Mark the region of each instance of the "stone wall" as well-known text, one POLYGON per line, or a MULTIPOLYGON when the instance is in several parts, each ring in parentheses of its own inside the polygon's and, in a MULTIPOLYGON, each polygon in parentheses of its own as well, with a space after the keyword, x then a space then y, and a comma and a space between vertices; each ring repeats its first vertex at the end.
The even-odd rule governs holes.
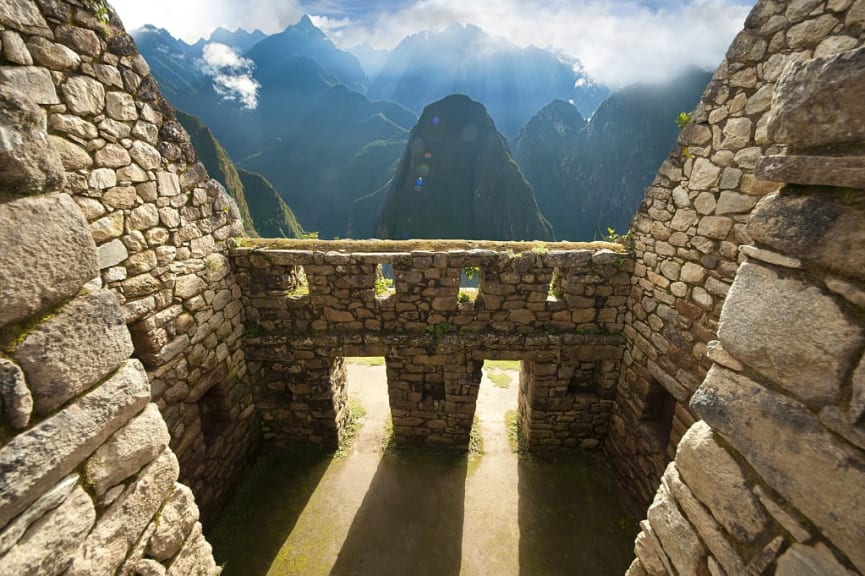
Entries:
POLYGON ((301 440, 335 447, 346 419, 344 356, 385 356, 395 442, 467 447, 484 359, 523 359, 519 408, 521 428, 531 449, 574 447, 595 448, 606 438, 614 391, 620 372, 623 326, 633 260, 604 246, 524 245, 491 244, 479 250, 452 243, 420 247, 398 242, 394 247, 406 251, 368 252, 372 243, 322 242, 317 249, 301 249, 305 243, 289 241, 236 249, 231 257, 247 308, 248 330, 245 349, 253 371, 262 375, 256 396, 266 440, 278 444, 301 440), (461 272, 467 268, 480 277, 474 301, 459 301, 461 272), (392 265, 395 277, 394 290, 376 296, 375 285, 381 265, 392 265), (303 291, 299 279, 306 276, 303 291))
MULTIPOLYGON (((865 400, 865 174, 865 47, 865 1, 851 2, 760 2, 749 19, 749 30, 776 31, 767 44, 798 49, 772 81, 770 108, 757 125, 761 147, 753 162, 751 189, 766 191, 741 230, 748 244, 738 247, 740 263, 719 315, 716 339, 707 344, 708 371, 689 403, 698 421, 681 437, 673 460, 666 467, 635 544, 636 559, 627 574, 707 574, 851 575, 865 573, 865 400)), ((760 39, 747 30, 730 51, 737 54, 746 36, 753 47, 760 39)))
POLYGON ((206 520, 219 507, 253 455, 258 437, 254 422, 254 408, 239 340, 243 330, 242 311, 225 252, 226 241, 244 231, 229 199, 207 175, 170 105, 161 97, 147 65, 115 16, 103 23, 85 3, 74 0, 9 0, 0 4, 0 85, 19 87, 47 113, 47 139, 58 152, 65 172, 66 191, 84 215, 98 250, 98 274, 103 287, 111 291, 120 304, 122 316, 132 333, 133 356, 143 364, 151 383, 152 398, 167 421, 171 445, 181 464, 181 479, 193 488, 206 520))
MULTIPOLYGON (((179 463, 169 444, 169 430, 156 405, 151 402, 151 387, 141 361, 129 357, 134 346, 114 291, 104 288, 99 272, 99 254, 85 216, 71 196, 64 191, 66 180, 60 154, 46 135, 48 115, 25 93, 0 84, 0 190, 0 296, 0 491, 0 570, 3 574, 54 575, 132 574, 209 575, 219 573, 199 522, 199 512, 189 488, 178 482, 179 463)), ((14 15, 19 23, 32 21, 36 15, 23 9, 14 15)), ((16 41, 6 30, 2 36, 5 47, 16 41)), ((8 5, 0 4, 5 25, 9 21, 8 5)))
POLYGON ((696 418, 687 405, 720 351, 715 345, 721 309, 740 264, 753 251, 748 222, 759 199, 778 190, 780 184, 758 178, 753 172, 761 156, 777 154, 781 148, 768 137, 768 118, 776 86, 786 65, 816 56, 826 56, 861 46, 863 38, 863 1, 844 0, 759 0, 703 95, 690 124, 682 132, 678 146, 661 167, 634 220, 636 266, 625 329, 627 341, 623 374, 618 388, 607 451, 625 486, 630 487, 641 505, 648 505, 682 436, 696 418))

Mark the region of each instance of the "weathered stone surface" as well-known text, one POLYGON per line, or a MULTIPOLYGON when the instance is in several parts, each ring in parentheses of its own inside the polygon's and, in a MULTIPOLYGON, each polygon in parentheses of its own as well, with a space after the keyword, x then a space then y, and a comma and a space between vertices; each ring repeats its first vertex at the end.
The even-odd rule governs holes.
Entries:
POLYGON ((664 551, 679 574, 700 574, 706 572, 700 568, 705 562, 706 550, 693 528, 677 507, 675 502, 663 484, 656 491, 654 500, 647 513, 647 517, 663 547, 664 551))
POLYGON ((709 359, 725 367, 735 371, 740 371, 744 369, 744 366, 740 362, 727 352, 723 348, 720 342, 716 340, 712 340, 706 344, 706 354, 709 359))
POLYGON ((0 557, 4 554, 21 539, 32 524, 41 518, 48 512, 56 508, 65 501, 72 491, 77 486, 79 478, 79 474, 72 474, 64 479, 59 483, 37 499, 34 503, 7 525, 3 529, 0 533, 0 557))
POLYGON ((195 524, 199 518, 199 512, 191 490, 183 484, 176 484, 174 491, 161 510, 155 532, 151 538, 148 548, 148 554, 154 558, 161 560, 166 560, 174 556, 181 547, 195 524))
POLYGON ((714 558, 716 558, 727 574, 743 574, 745 569, 742 559, 728 541, 721 528, 712 515, 695 496, 682 480, 677 469, 675 462, 671 462, 667 467, 662 480, 669 493, 673 495, 677 503, 696 530, 714 558))
POLYGON ((49 319, 36 326, 16 348, 12 356, 23 369, 34 398, 37 413, 47 414, 78 394, 88 389, 122 363, 133 351, 132 342, 115 296, 110 292, 102 290, 76 299, 64 307, 49 319))
POLYGON ((796 540, 800 542, 805 542, 811 538, 810 533, 802 527, 802 525, 789 514, 769 496, 765 492, 760 486, 755 486, 754 492, 769 514, 772 517, 796 540))
POLYGON ((131 161, 129 153, 121 146, 117 144, 109 143, 95 153, 95 163, 101 167, 118 168, 128 165, 131 161))
POLYGON ((133 569, 133 573, 136 576, 165 576, 166 572, 166 568, 157 561, 149 558, 145 558, 137 561, 134 565, 133 569))
POLYGON ((2 403, 4 422, 15 429, 21 429, 27 427, 32 413, 33 405, 32 395, 26 384, 24 374, 16 364, 4 358, 0 358, 0 403, 2 403))
POLYGON ((146 170, 155 170, 159 168, 161 164, 161 156, 155 148, 145 142, 135 141, 129 151, 132 158, 140 167, 146 170))
POLYGON ((96 452, 87 462, 85 470, 86 481, 92 486, 97 495, 101 495, 114 485, 132 475, 158 456, 168 444, 169 434, 165 423, 155 404, 149 404, 142 413, 118 431, 104 444, 96 452))
POLYGON ((139 538, 145 528, 159 509, 168 492, 176 481, 179 473, 179 463, 171 450, 165 450, 158 458, 141 471, 139 476, 103 514, 74 558, 72 565, 67 573, 68 576, 88 576, 94 574, 113 574, 125 559, 130 548, 139 538))
POLYGON ((107 243, 100 246, 98 252, 100 270, 115 266, 125 261, 128 257, 128 251, 122 241, 118 239, 107 243))
POLYGON ((842 157, 820 156, 769 156, 760 159, 755 174, 762 179, 791 183, 810 185, 846 187, 865 189, 865 156, 846 156, 842 157))
POLYGON ((768 121, 768 135, 773 142, 806 148, 849 142, 865 142, 865 101, 860 97, 865 91, 865 47, 825 59, 819 58, 803 62, 793 62, 780 80, 776 88, 776 98, 768 121))
POLYGON ((865 459, 861 452, 826 430, 806 407, 790 398, 770 391, 744 376, 715 366, 709 372, 702 385, 692 399, 691 406, 707 423, 748 460, 764 481, 814 523, 838 548, 842 550, 859 570, 865 569, 865 551, 861 536, 865 531, 865 508, 861 486, 865 485, 865 459))
POLYGON ((196 523, 187 541, 172 563, 167 573, 168 576, 215 576, 220 573, 221 569, 217 567, 212 555, 212 548, 203 535, 201 525, 196 523))
POLYGON ((862 357, 853 373, 852 380, 852 395, 849 406, 848 417, 849 421, 854 422, 861 420, 865 412, 865 356, 862 357))
POLYGON ((0 561, 4 574, 27 574, 54 575, 63 573, 71 563, 73 554, 77 551, 84 537, 94 524, 96 517, 96 513, 92 500, 80 486, 76 486, 64 502, 33 523, 18 543, 4 556, 0 557, 0 561))
POLYGON ((0 43, 2 43, 2 50, 3 54, 8 61, 12 63, 27 66, 31 66, 33 62, 32 58, 26 46, 18 33, 10 30, 0 31, 0 43))
POLYGON ((72 135, 85 140, 96 138, 98 135, 98 131, 95 125, 74 115, 64 114, 52 114, 50 117, 50 124, 53 129, 59 131, 72 135))
POLYGON ((152 227, 158 225, 159 221, 159 212, 155 205, 151 204, 145 204, 133 210, 128 217, 128 223, 131 230, 144 230, 152 227))
POLYGON ((9 67, 0 66, 0 85, 6 85, 26 94, 28 98, 37 104, 46 105, 60 104, 50 72, 44 68, 19 66, 9 67))
POLYGON ((81 59, 79 55, 65 46, 50 41, 41 37, 34 37, 29 40, 27 45, 31 55, 36 62, 53 70, 68 70, 77 68, 81 64, 81 59))
POLYGON ((811 195, 805 196, 792 196, 781 194, 771 194, 758 203, 748 227, 748 232, 755 241, 766 245, 786 255, 813 261, 833 269, 839 270, 855 277, 865 278, 865 251, 848 248, 865 244, 865 209, 839 204, 824 196, 811 195))
POLYGON ((74 403, 9 441, 0 451, 0 525, 4 525, 11 519, 24 510, 42 494, 68 474, 107 438, 133 415, 145 407, 150 399, 149 382, 141 364, 134 359, 123 364, 120 370, 100 386, 74 403))
POLYGON ((170 197, 178 195, 181 191, 179 180, 176 174, 165 172, 157 172, 157 179, 159 196, 170 197))
POLYGON ((103 112, 105 101, 105 90, 102 84, 96 80, 87 76, 70 76, 61 87, 61 89, 65 97, 65 103, 70 111, 76 114, 84 116, 94 116, 103 112))
POLYGON ((138 116, 133 97, 129 94, 125 92, 115 91, 109 91, 105 97, 105 105, 108 116, 117 121, 133 121, 137 120, 138 116))
POLYGON ((3 304, 0 308, 0 326, 25 319, 76 294, 84 284, 98 274, 95 246, 84 218, 75 202, 66 194, 22 199, 0 205, 0 222, 14 222, 18 225, 0 227, 0 243, 4 248, 0 252, 0 291, 3 297, 3 304))
POLYGON ((740 247, 740 253, 750 259, 794 269, 799 269, 803 268, 803 264, 801 260, 770 251, 761 249, 750 245, 744 245, 740 247))
POLYGON ((806 546, 795 542, 790 548, 781 555, 777 562, 777 569, 775 573, 778 576, 854 576, 853 572, 848 570, 837 560, 829 549, 823 543, 818 543, 814 546, 806 546))
POLYGON ((719 240, 724 240, 732 227, 733 223, 730 218, 722 216, 705 216, 698 225, 697 230, 699 235, 719 240))
POLYGON ((745 263, 740 268, 721 315, 718 334, 725 349, 734 356, 806 401, 830 402, 839 391, 842 379, 855 351, 860 350, 865 338, 862 329, 848 319, 833 299, 826 296, 814 285, 794 278, 781 278, 771 269, 752 263, 745 263))
POLYGON ((34 29, 42 29, 47 30, 47 24, 42 15, 36 3, 31 0, 0 0, 0 21, 4 26, 8 26, 16 29, 23 28, 27 30, 34 29))
POLYGON ((680 474, 696 497, 711 511, 713 515, 726 531, 744 543, 753 543, 767 523, 767 518, 761 506, 751 492, 751 488, 738 465, 729 453, 714 441, 712 431, 705 422, 700 421, 694 424, 682 438, 677 449, 676 462, 680 474))
POLYGON ((65 170, 70 171, 74 171, 89 168, 93 163, 93 159, 84 148, 75 144, 71 141, 54 135, 48 135, 48 141, 51 148, 55 150, 58 155, 65 170))
MULTIPOLYGON (((186 299, 201 293, 205 289, 206 283, 198 276, 194 274, 178 277, 175 284, 175 296, 186 299)), ((353 316, 349 314, 350 317, 346 320, 354 320, 353 316)), ((326 314, 328 309, 324 310, 326 314)))
POLYGON ((718 166, 713 165, 710 161, 704 158, 699 158, 694 162, 688 186, 692 190, 707 190, 713 186, 717 185, 721 170, 718 166))
POLYGON ((757 197, 737 193, 732 191, 725 190, 721 192, 716 208, 715 213, 719 215, 733 213, 749 213, 757 201, 757 197))

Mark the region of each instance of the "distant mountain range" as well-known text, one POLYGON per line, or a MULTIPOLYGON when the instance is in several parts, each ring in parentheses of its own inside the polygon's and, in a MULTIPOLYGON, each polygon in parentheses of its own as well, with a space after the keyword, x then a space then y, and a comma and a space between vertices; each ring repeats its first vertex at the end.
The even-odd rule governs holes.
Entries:
MULTIPOLYGON (((263 193, 278 217, 266 226, 254 216, 262 202, 249 202, 248 218, 262 234, 297 234, 300 228, 319 232, 322 238, 384 234, 401 238, 405 233, 429 235, 478 237, 490 234, 511 240, 548 237, 548 223, 536 208, 548 216, 560 238, 585 239, 609 224, 624 229, 661 160, 675 144, 674 116, 696 104, 695 88, 687 80, 658 89, 638 87, 613 95, 582 72, 578 62, 567 62, 547 50, 517 47, 468 24, 410 36, 389 52, 360 47, 354 55, 338 48, 307 17, 277 34, 218 29, 208 38, 191 45, 172 37, 166 31, 148 26, 132 33, 165 95, 177 107, 197 116, 237 166, 237 181, 263 193), (457 91, 485 106, 482 122, 488 147, 484 153, 471 153, 483 178, 469 182, 449 181, 448 188, 488 190, 494 181, 501 201, 488 203, 489 220, 501 225, 467 230, 455 226, 464 213, 426 219, 422 228, 397 224, 399 199, 412 190, 410 175, 419 167, 404 155, 414 125, 413 144, 426 133, 416 114, 457 91), (298 218, 289 217, 268 191, 273 189, 298 218), (512 139, 513 160, 503 139, 499 150, 500 131, 512 139), (516 211, 527 211, 525 222, 517 223, 516 211)), ((457 162, 459 175, 469 175, 468 166, 457 162)), ((456 203, 442 205, 465 211, 467 206, 456 203)))

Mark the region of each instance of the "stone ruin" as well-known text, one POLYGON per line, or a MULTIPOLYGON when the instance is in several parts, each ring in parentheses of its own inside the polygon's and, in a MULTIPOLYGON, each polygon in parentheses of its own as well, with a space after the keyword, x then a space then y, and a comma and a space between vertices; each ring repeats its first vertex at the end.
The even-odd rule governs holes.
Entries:
POLYGON ((396 242, 382 250, 342 243, 234 242, 244 232, 230 200, 206 172, 119 19, 98 17, 91 2, 72 0, 0 0, 0 404, 0 568, 10 574, 218 574, 201 526, 214 518, 261 446, 303 441, 335 445, 345 416, 343 355, 385 355, 396 441, 465 446, 484 358, 521 359, 520 423, 533 449, 601 448, 634 498, 647 509, 628 574, 864 574, 865 568, 865 103, 865 0, 759 0, 634 217, 634 245, 621 254, 602 246, 422 246, 396 242), (458 301, 460 269, 477 266, 483 279, 476 302, 458 301), (381 263, 395 268, 395 294, 376 298, 374 284, 381 263), (308 295, 293 294, 300 266, 309 280, 308 295))

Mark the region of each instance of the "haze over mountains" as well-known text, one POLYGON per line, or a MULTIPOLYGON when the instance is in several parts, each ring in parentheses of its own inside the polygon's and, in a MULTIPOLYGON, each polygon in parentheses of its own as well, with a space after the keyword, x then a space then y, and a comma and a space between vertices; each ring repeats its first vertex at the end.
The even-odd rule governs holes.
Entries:
POLYGON ((278 34, 217 29, 210 38, 191 45, 172 37, 166 31, 148 26, 132 33, 165 95, 175 106, 200 118, 240 170, 235 172, 258 193, 243 196, 255 226, 262 235, 297 235, 305 228, 326 238, 369 235, 522 239, 591 239, 598 227, 614 226, 623 230, 661 160, 676 142, 675 115, 694 106, 705 80, 675 81, 663 87, 634 86, 604 100, 609 91, 583 74, 578 62, 568 62, 547 50, 517 47, 472 25, 453 25, 440 32, 426 32, 409 36, 390 52, 358 49, 361 58, 339 49, 306 17, 278 34), (450 157, 450 180, 432 180, 425 190, 441 186, 449 201, 423 205, 414 190, 419 164, 412 159, 418 139, 428 138, 429 126, 416 116, 442 99, 483 133, 484 151, 462 149, 460 141, 442 140, 438 158, 450 157), (455 224, 476 209, 490 214, 466 220, 468 228, 455 224), (458 92, 470 98, 445 98, 458 92), (284 203, 275 202, 273 189, 284 203), (480 189, 485 200, 476 203, 480 189))

